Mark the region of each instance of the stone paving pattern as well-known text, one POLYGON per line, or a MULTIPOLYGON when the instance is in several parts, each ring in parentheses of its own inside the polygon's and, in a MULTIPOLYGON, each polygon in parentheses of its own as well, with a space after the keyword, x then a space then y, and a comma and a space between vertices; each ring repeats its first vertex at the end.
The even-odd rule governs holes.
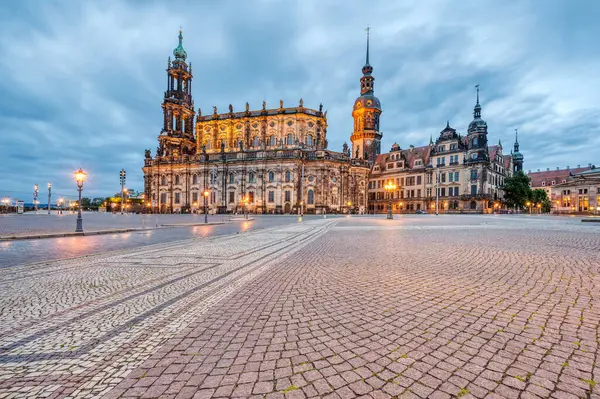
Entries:
MULTIPOLYGON (((120 229, 145 229, 159 227, 163 224, 194 223, 204 223, 204 215, 197 214, 191 215, 174 215, 131 214, 88 212, 83 212, 83 226, 85 231, 96 231, 120 229)), ((0 238, 7 237, 41 234, 73 233, 75 229, 77 214, 65 211, 62 215, 56 214, 54 210, 50 216, 47 212, 39 211, 38 215, 32 212, 21 215, 0 215, 0 238)), ((217 222, 226 221, 228 217, 221 215, 209 215, 209 222, 217 222)))
POLYGON ((2 272, 0 302, 0 396, 188 398, 230 397, 291 398, 318 397, 343 398, 365 397, 450 398, 600 398, 600 354, 598 346, 600 318, 600 228, 562 220, 553 222, 521 217, 428 216, 390 221, 374 218, 318 220, 207 241, 193 240, 151 249, 50 264, 46 267, 21 267, 2 272))

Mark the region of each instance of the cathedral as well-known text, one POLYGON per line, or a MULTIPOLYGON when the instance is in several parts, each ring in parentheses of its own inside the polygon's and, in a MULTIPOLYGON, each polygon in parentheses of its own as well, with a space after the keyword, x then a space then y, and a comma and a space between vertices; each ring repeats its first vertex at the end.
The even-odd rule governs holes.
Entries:
POLYGON ((327 134, 327 113, 320 104, 317 110, 305 107, 301 98, 296 106, 285 106, 282 100, 277 108, 268 108, 264 101, 260 110, 251 110, 247 102, 243 110, 236 112, 231 104, 226 112, 219 113, 216 106, 207 116, 195 111, 192 94, 192 65, 187 63, 187 54, 183 46, 183 35, 179 31, 179 44, 173 51, 174 60, 168 59, 167 84, 162 106, 164 118, 155 155, 146 149, 144 168, 144 192, 155 213, 201 212, 222 213, 249 211, 253 213, 364 213, 367 207, 367 189, 370 164, 379 152, 381 135, 378 131, 380 103, 373 95, 373 79, 370 75, 372 68, 366 63, 361 80, 361 96, 356 100, 353 142, 354 156, 346 144, 342 152, 331 151, 328 147, 327 134))
POLYGON ((394 212, 428 211, 434 209, 447 212, 490 212, 503 197, 502 188, 504 178, 521 169, 523 161, 516 141, 513 155, 503 155, 501 144, 488 147, 486 122, 481 118, 478 89, 474 117, 464 138, 447 124, 435 142, 431 139, 429 145, 402 150, 396 143, 388 153, 381 154, 380 116, 382 111, 381 103, 374 93, 373 67, 369 63, 369 37, 367 32, 366 60, 360 80, 360 95, 354 103, 352 112, 353 122, 350 147, 345 143, 341 153, 328 149, 327 132, 327 114, 322 105, 315 109, 305 107, 302 99, 294 106, 285 106, 282 100, 277 108, 269 108, 264 100, 260 109, 251 111, 249 103, 239 112, 230 104, 227 111, 220 114, 216 106, 208 115, 195 110, 192 94, 192 64, 188 63, 181 30, 178 45, 173 51, 173 60, 169 57, 167 69, 167 85, 162 105, 164 119, 155 155, 145 150, 144 172, 144 195, 153 212, 168 213, 206 212, 213 213, 249 212, 270 214, 291 213, 382 213, 392 199, 394 212), (396 185, 394 192, 385 192, 384 185, 393 181, 396 185))

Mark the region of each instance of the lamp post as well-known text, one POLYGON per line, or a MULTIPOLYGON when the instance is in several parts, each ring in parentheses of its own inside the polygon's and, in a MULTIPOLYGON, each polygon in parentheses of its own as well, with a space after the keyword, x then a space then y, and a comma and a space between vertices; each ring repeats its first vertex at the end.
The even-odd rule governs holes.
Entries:
POLYGON ((393 219, 392 208, 392 194, 397 188, 396 184, 394 182, 390 180, 384 185, 384 189, 388 194, 388 206, 387 219, 393 219))
POLYGON ((538 214, 542 215, 541 214, 541 205, 539 202, 537 205, 538 210, 538 214))
POLYGON ((81 195, 83 187, 83 184, 87 176, 85 172, 80 168, 75 174, 78 190, 78 214, 76 224, 76 232, 83 232, 82 220, 81 207, 81 195))
POLYGON ((352 203, 351 201, 347 201, 347 205, 346 203, 348 210, 348 214, 351 215, 352 213, 352 203))
POLYGON ((401 212, 402 214, 402 209, 403 203, 401 200, 398 204, 400 214, 401 212))
POLYGON ((531 206, 530 208, 531 203, 530 202, 526 202, 526 205, 529 210, 530 215, 531 213, 531 206))
POLYGON ((62 211, 62 205, 64 201, 64 199, 63 198, 59 198, 57 202, 57 205, 59 209, 58 210, 59 214, 60 214, 64 213, 62 211))
POLYGON ((123 214, 124 200, 125 194, 125 190, 124 186, 126 182, 126 172, 123 168, 120 172, 121 193, 121 214, 123 214))
POLYGON ((37 202, 38 196, 39 188, 38 184, 35 184, 34 187, 33 195, 33 199, 36 215, 38 211, 38 204, 37 206, 38 200, 37 202))
POLYGON ((50 216, 51 212, 51 183, 49 182, 47 186, 48 188, 48 213, 50 216))
POLYGON ((208 222, 208 207, 207 202, 209 194, 209 191, 205 189, 203 193, 204 201, 204 221, 206 225, 208 222))

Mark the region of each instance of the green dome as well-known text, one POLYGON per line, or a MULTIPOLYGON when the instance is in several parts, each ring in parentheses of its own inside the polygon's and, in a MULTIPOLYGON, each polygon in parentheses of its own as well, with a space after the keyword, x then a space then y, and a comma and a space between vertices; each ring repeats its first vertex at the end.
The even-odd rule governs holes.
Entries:
POLYGON ((187 57, 187 53, 186 52, 182 45, 183 35, 182 37, 182 32, 180 29, 179 34, 179 43, 177 47, 173 50, 173 54, 177 60, 180 60, 185 61, 187 57))

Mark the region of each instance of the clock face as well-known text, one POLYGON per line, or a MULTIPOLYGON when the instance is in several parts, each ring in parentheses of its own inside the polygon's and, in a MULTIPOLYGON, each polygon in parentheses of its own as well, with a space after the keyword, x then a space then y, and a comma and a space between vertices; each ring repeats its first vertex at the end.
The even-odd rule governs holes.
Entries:
POLYGON ((367 146, 371 145, 371 140, 367 140, 366 143, 367 146))
POLYGON ((477 153, 473 153, 475 154, 472 154, 472 159, 477 159, 477 153))

